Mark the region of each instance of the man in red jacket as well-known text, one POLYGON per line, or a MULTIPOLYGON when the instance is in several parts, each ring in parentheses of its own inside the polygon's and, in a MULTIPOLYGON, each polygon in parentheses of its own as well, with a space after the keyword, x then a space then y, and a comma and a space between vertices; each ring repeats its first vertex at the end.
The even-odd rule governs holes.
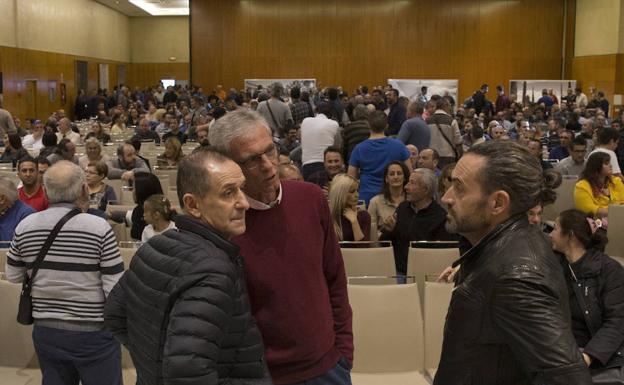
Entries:
POLYGON ((320 188, 312 184, 279 180, 277 169, 278 156, 269 125, 259 114, 251 110, 239 109, 220 118, 210 130, 209 139, 211 146, 225 152, 240 165, 246 178, 244 190, 251 207, 246 217, 247 231, 232 240, 241 247, 241 253, 245 259, 246 276, 252 310, 262 334, 266 349, 266 359, 275 384, 351 385, 350 374, 353 356, 352 314, 348 299, 344 266, 334 231, 327 202, 320 188))

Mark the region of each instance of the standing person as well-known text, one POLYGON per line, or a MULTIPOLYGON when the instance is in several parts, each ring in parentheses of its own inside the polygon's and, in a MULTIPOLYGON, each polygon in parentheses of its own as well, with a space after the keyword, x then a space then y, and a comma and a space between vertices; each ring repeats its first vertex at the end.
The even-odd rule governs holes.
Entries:
POLYGON ((389 106, 388 119, 388 127, 386 131, 386 135, 391 136, 396 136, 401 128, 403 123, 406 119, 406 107, 399 102, 399 94, 398 90, 394 89, 390 89, 386 94, 387 100, 389 106))
POLYGON ((353 119, 342 131, 342 136, 343 158, 345 162, 349 161, 352 152, 357 145, 370 137, 370 126, 368 122, 368 113, 366 107, 362 104, 358 104, 353 111, 353 119))
POLYGON ((421 118, 424 111, 424 104, 417 102, 410 102, 407 109, 407 120, 404 121, 399 131, 397 138, 405 144, 408 145, 413 145, 417 147, 418 151, 422 151, 424 148, 429 147, 431 132, 426 122, 421 118))
POLYGON ((245 212, 250 206, 241 190, 245 180, 239 166, 219 153, 203 149, 194 153, 183 160, 177 179, 178 195, 185 214, 175 217, 176 231, 168 231, 151 239, 138 250, 128 271, 114 288, 106 305, 105 317, 107 325, 118 340, 128 346, 137 370, 138 384, 177 384, 198 385, 221 384, 271 384, 264 359, 261 335, 251 314, 240 250, 230 239, 245 232, 245 212), (152 301, 156 296, 167 300, 152 301), (154 278, 154 271, 158 272, 158 282, 154 278))
POLYGON ((429 147, 437 151, 440 158, 439 167, 443 167, 447 164, 455 162, 460 158, 463 152, 463 139, 461 135, 457 121, 449 114, 450 106, 445 99, 439 99, 436 105, 436 109, 432 115, 427 118, 426 122, 430 130, 430 140, 429 147))
POLYGON ((20 159, 17 164, 18 176, 22 183, 22 186, 18 190, 19 199, 26 204, 38 211, 42 211, 48 208, 49 202, 42 184, 39 178, 38 165, 36 160, 29 156, 27 156, 20 159))
POLYGON ((321 102, 318 107, 318 115, 312 118, 305 118, 301 125, 301 130, 302 168, 303 178, 307 181, 312 174, 318 171, 322 171, 324 167, 323 160, 324 162, 323 154, 325 149, 333 145, 339 129, 338 123, 334 120, 330 118, 332 107, 328 102, 321 102))
POLYGON ((371 132, 370 138, 356 146, 349 161, 348 174, 353 177, 360 180, 360 198, 365 201, 367 205, 372 197, 378 194, 383 184, 383 171, 387 163, 396 160, 402 161, 409 167, 411 167, 410 154, 404 144, 397 139, 389 138, 384 135, 384 131, 387 127, 387 119, 385 114, 381 111, 376 111, 372 113, 369 121, 371 132))
POLYGON ((489 90, 488 84, 483 84, 480 89, 475 92, 472 97, 472 108, 474 108, 477 115, 480 114, 488 102, 486 98, 487 93, 489 90))
POLYGON ((17 131, 13 118, 10 112, 3 108, 3 100, 0 94, 0 136, 7 134, 16 133, 17 131))
POLYGON ((32 272, 31 265, 35 260, 46 239, 60 220, 67 220, 52 243, 38 271, 32 280, 32 293, 34 326, 33 341, 43 375, 43 385, 78 385, 80 380, 83 384, 122 385, 120 346, 104 328, 103 315, 105 299, 123 272, 124 267, 113 231, 105 219, 85 213, 81 213, 75 204, 81 200, 88 200, 87 187, 83 170, 77 165, 67 161, 59 161, 48 169, 44 177, 44 184, 51 205, 48 209, 25 218, 15 229, 15 235, 7 256, 6 277, 10 282, 21 283, 25 273, 32 272))
POLYGON ((496 110, 496 112, 504 111, 509 108, 510 108, 511 104, 509 97, 505 94, 504 89, 502 85, 497 85, 496 89, 498 94, 495 104, 496 110))
POLYGON ((490 141, 473 147, 459 161, 452 173, 452 185, 441 200, 448 208, 446 228, 451 232, 461 234, 472 246, 453 266, 461 265, 456 280, 445 328, 441 359, 434 381, 435 385, 465 384, 467 379, 480 384, 543 384, 590 385, 592 381, 570 330, 570 315, 567 290, 560 265, 552 252, 550 245, 538 228, 529 224, 526 212, 540 202, 552 201, 554 196, 552 175, 543 173, 538 160, 525 147, 510 141, 490 141))
POLYGON ((613 368, 621 380, 624 358, 620 352, 624 346, 624 333, 621 326, 624 315, 624 270, 618 262, 604 254, 604 249, 608 240, 602 222, 587 218, 585 214, 577 210, 565 210, 559 214, 550 237, 554 249, 564 255, 561 261, 568 288, 571 313, 572 313, 572 331, 579 347, 582 351, 583 359, 592 372, 613 368))
POLYGON ((284 86, 280 83, 274 83, 271 87, 271 95, 269 99, 259 103, 257 110, 265 119, 269 124, 274 137, 283 137, 289 128, 294 124, 290 108, 287 104, 280 100, 284 92, 284 86))
POLYGON ((349 384, 353 355, 352 315, 348 300, 345 270, 333 226, 327 201, 320 189, 313 184, 279 180, 277 170, 277 153, 268 124, 257 112, 239 109, 219 119, 209 132, 209 139, 212 146, 229 154, 241 167, 246 180, 243 188, 251 207, 247 214, 245 234, 233 238, 245 257, 245 267, 252 312, 258 323, 266 348, 266 359, 275 384, 349 384))

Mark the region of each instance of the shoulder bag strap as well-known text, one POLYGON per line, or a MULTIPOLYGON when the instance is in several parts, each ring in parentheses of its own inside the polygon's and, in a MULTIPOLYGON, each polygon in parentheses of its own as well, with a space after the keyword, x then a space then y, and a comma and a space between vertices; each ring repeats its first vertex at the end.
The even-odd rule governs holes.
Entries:
POLYGON ((68 212, 65 216, 63 216, 55 226, 52 231, 46 239, 36 259, 32 265, 32 271, 30 277, 31 282, 37 273, 41 264, 43 261, 52 243, 60 231, 67 221, 73 217, 81 212, 79 208, 74 208, 68 212))
POLYGON ((269 111, 272 119, 275 125, 278 129, 281 129, 280 125, 278 123, 275 118, 269 103, 270 99, 266 101, 266 104, 269 111))
POLYGON ((450 145, 454 153, 456 160, 458 159, 459 155, 455 146, 446 135, 442 129, 437 121, 434 121, 434 122, 440 133, 448 144, 450 145))
MULTIPOLYGON (((574 275, 572 275, 574 282, 572 283, 573 291, 584 318, 585 323, 592 338, 595 335, 596 331, 594 328, 591 316, 586 305, 580 284, 574 275)), ((571 272, 574 274, 572 270, 571 266, 568 265, 571 272)))

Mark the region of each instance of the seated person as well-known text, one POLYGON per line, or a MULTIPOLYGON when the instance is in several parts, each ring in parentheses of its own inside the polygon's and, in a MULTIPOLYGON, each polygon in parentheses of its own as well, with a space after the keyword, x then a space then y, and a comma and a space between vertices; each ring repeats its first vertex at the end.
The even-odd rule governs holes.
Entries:
POLYGON ((344 172, 344 162, 339 147, 329 146, 324 151, 324 170, 316 171, 310 175, 307 181, 313 183, 326 190, 327 190, 328 185, 332 180, 335 175, 344 172))
POLYGON ((620 264, 603 253, 607 242, 606 231, 599 220, 587 219, 585 213, 577 210, 564 210, 556 220, 554 230, 550 233, 553 249, 563 254, 561 259, 562 269, 568 287, 572 332, 587 366, 593 369, 615 368, 619 374, 622 369, 623 361, 620 353, 624 347, 624 334, 621 327, 624 316, 624 270, 620 264))
POLYGON ((0 176, 0 248, 8 248, 12 239, 13 239, 14 233, 16 227, 22 219, 31 214, 36 212, 36 210, 18 199, 18 192, 16 186, 10 179, 0 176))
POLYGON ((55 152, 46 158, 53 164, 61 160, 66 160, 78 165, 80 160, 76 154, 76 148, 74 143, 69 139, 63 139, 58 142, 56 147, 55 152))
POLYGON ((406 193, 406 200, 397 207, 395 225, 391 228, 385 228, 380 239, 385 240, 392 240, 394 251, 397 275, 407 275, 407 260, 410 242, 417 241, 456 240, 456 236, 447 232, 445 226, 447 213, 444 208, 437 203, 435 199, 437 180, 431 169, 419 168, 412 172, 409 181, 405 187, 406 193))
POLYGON ((93 121, 91 124, 90 132, 86 133, 85 140, 91 139, 92 138, 103 144, 108 144, 111 140, 110 135, 103 131, 103 128, 101 123, 97 121, 93 121))
POLYGON ((89 163, 102 162, 106 163, 110 159, 106 154, 102 154, 102 148, 100 143, 97 139, 92 137, 85 141, 85 150, 86 154, 80 157, 79 158, 79 165, 84 171, 89 163))
POLYGON ((139 125, 136 130, 135 134, 132 138, 132 140, 138 139, 140 141, 147 141, 145 142, 153 141, 157 144, 159 144, 161 140, 159 135, 156 132, 152 131, 148 119, 143 118, 139 121, 139 125))
POLYGON ((295 166, 291 164, 280 164, 278 167, 278 171, 280 180, 284 180, 303 181, 303 177, 299 169, 295 166))
POLYGON ((612 175, 611 159, 608 153, 602 152, 595 152, 588 158, 585 169, 580 176, 580 180, 575 184, 574 194, 575 206, 579 210, 594 217, 600 218, 607 217, 608 213, 608 206, 611 204, 624 204, 624 185, 621 179, 612 175))
POLYGON ((587 142, 585 138, 581 136, 572 139, 570 155, 556 164, 555 169, 563 175, 580 175, 585 167, 585 157, 587 149, 587 142))
POLYGON ((176 228, 173 219, 175 213, 171 208, 171 203, 163 194, 155 194, 147 198, 143 204, 144 212, 144 218, 147 225, 143 230, 141 238, 142 242, 146 242, 155 235, 161 234, 167 230, 176 228))
POLYGON ((560 135, 560 145, 556 147, 551 151, 549 155, 549 159, 553 159, 562 160, 570 156, 570 151, 572 140, 574 137, 574 133, 570 131, 563 131, 560 135))
POLYGON ((418 164, 418 168, 425 168, 430 170, 434 172, 435 176, 438 177, 441 171, 438 167, 440 157, 438 153, 435 149, 429 148, 425 148, 419 153, 418 164))
POLYGON ((117 148, 117 158, 111 160, 107 163, 108 169, 108 179, 121 179, 126 181, 133 180, 135 172, 145 172, 149 174, 150 170, 144 160, 137 156, 135 147, 129 143, 124 143, 117 148))
POLYGON ((32 124, 31 134, 26 135, 22 139, 22 143, 23 147, 28 148, 32 148, 39 151, 43 146, 42 140, 44 132, 44 126, 41 120, 35 120, 32 124))
POLYGON ((164 134, 163 133, 162 140, 165 141, 170 137, 174 137, 178 139, 182 144, 186 143, 187 137, 184 133, 180 131, 180 127, 176 119, 174 118, 173 118, 169 120, 169 131, 164 134))
POLYGON ((157 166, 166 167, 177 167, 177 166, 183 157, 182 146, 181 142, 174 136, 170 136, 165 141, 165 150, 162 154, 157 157, 157 166))
POLYGON ((106 177, 108 173, 108 167, 104 162, 96 161, 88 164, 86 168, 86 179, 89 190, 89 206, 93 206, 102 211, 106 210, 108 202, 117 200, 115 189, 103 181, 106 177))
POLYGON ((392 161, 384 168, 384 182, 381 193, 373 197, 370 202, 368 207, 368 211, 371 217, 371 222, 377 225, 377 230, 382 231, 385 227, 393 228, 395 219, 394 214, 398 205, 405 200, 405 186, 409 179, 410 171, 403 161, 392 161))
POLYGON ((7 135, 4 141, 5 147, 4 151, 0 157, 0 163, 10 163, 14 166, 16 165, 18 160, 24 157, 29 155, 25 148, 23 148, 21 138, 18 133, 12 133, 7 135))
POLYGON ((371 218, 367 211, 358 209, 358 192, 359 184, 357 180, 346 174, 342 173, 335 176, 331 181, 328 194, 330 210, 336 234, 339 241, 370 241, 370 230, 371 218))
POLYGON ((42 211, 48 208, 49 202, 39 176, 37 160, 29 156, 25 156, 18 161, 17 166, 17 174, 22 183, 22 186, 18 188, 19 199, 26 204, 38 211, 42 211))

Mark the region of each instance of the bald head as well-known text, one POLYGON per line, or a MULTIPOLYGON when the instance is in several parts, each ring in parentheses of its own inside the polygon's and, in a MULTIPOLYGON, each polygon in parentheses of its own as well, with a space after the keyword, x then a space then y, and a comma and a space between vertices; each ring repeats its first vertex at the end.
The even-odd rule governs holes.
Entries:
POLYGON ((83 170, 77 165, 72 162, 62 160, 49 167, 43 177, 43 181, 50 204, 59 203, 76 203, 82 197, 85 192, 86 179, 83 170))

